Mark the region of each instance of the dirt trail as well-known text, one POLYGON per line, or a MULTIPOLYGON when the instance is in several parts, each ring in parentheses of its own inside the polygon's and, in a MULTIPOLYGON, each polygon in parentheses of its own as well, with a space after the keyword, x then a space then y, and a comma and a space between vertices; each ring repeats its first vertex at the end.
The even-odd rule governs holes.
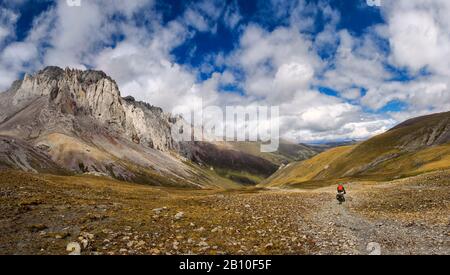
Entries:
POLYGON ((347 243, 349 248, 348 251, 353 254, 367 254, 366 248, 369 243, 374 241, 375 229, 375 225, 367 220, 354 213, 350 213, 348 209, 348 204, 352 203, 347 196, 347 202, 341 205, 338 204, 336 200, 332 200, 332 198, 324 203, 320 210, 316 215, 316 221, 323 224, 324 227, 329 226, 336 228, 334 232, 337 238, 343 238, 344 240, 343 244, 347 243))
POLYGON ((310 227, 317 230, 316 241, 320 249, 318 254, 438 254, 450 254, 449 224, 445 225, 439 225, 423 223, 406 223, 390 218, 383 217, 377 218, 369 218, 356 211, 359 205, 368 199, 366 193, 373 188, 380 189, 392 187, 392 183, 387 184, 379 184, 375 187, 369 187, 359 184, 350 184, 348 190, 353 190, 346 195, 346 202, 341 205, 336 201, 334 187, 322 188, 311 192, 317 194, 318 198, 323 198, 310 221, 310 227))
POLYGON ((299 221, 300 227, 306 227, 308 232, 310 232, 318 249, 317 254, 368 254, 367 248, 367 244, 375 241, 374 235, 375 233, 375 224, 355 213, 351 212, 348 208, 350 204, 354 203, 354 196, 357 196, 356 191, 351 195, 346 196, 347 201, 340 205, 335 198, 335 193, 334 188, 321 188, 320 190, 308 191, 289 191, 312 195, 315 197, 316 204, 311 214, 306 221, 302 217, 299 221))

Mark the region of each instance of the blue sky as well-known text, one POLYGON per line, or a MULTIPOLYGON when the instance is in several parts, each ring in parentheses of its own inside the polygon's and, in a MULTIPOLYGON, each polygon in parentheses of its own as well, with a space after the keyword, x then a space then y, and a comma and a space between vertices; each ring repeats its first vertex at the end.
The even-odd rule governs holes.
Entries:
POLYGON ((212 1, 162 1, 140 0, 129 1, 113 0, 81 1, 81 6, 71 7, 65 0, 55 1, 3 0, 0 5, 0 89, 5 90, 13 80, 48 65, 68 67, 101 69, 116 79, 123 95, 129 95, 162 107, 169 111, 179 105, 195 105, 199 102, 209 105, 267 105, 280 107, 282 118, 282 133, 285 137, 304 142, 352 139, 363 139, 382 132, 408 117, 449 110, 450 98, 448 88, 450 62, 444 56, 450 52, 449 33, 450 23, 446 15, 450 8, 448 1, 436 0, 425 6, 419 1, 383 1, 381 6, 368 6, 366 0, 327 1, 323 0, 271 1, 242 0, 212 1))

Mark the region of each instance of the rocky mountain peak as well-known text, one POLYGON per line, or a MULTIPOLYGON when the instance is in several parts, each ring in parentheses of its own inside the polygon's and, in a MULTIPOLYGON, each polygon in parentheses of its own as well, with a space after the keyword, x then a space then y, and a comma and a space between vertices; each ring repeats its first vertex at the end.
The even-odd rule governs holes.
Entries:
POLYGON ((49 66, 39 71, 36 75, 41 77, 44 78, 52 79, 56 80, 60 78, 64 73, 64 71, 62 68, 55 66, 49 66))
MULTIPOLYGON (((0 123, 10 119, 9 117, 37 101, 41 101, 46 99, 47 105, 43 110, 51 110, 58 115, 74 118, 79 124, 88 119, 107 129, 127 138, 133 142, 163 151, 176 148, 176 144, 171 135, 171 126, 176 120, 169 114, 164 112, 161 108, 153 106, 145 102, 138 101, 131 97, 122 98, 119 88, 114 80, 102 71, 72 69, 68 68, 64 69, 54 66, 49 66, 32 75, 26 74, 22 80, 18 81, 6 92, 0 95, 0 106, 3 110, 0 114, 0 123)), ((77 126, 63 126, 67 131, 76 131, 77 126)))
POLYGON ((81 70, 68 68, 64 69, 54 66, 49 66, 32 75, 26 74, 19 87, 15 88, 12 104, 19 107, 27 104, 38 97, 45 96, 49 96, 54 100, 57 96, 65 93, 70 95, 71 98, 83 101, 90 96, 97 103, 98 96, 103 96, 104 91, 109 94, 105 97, 120 98, 120 93, 116 83, 102 71, 88 70, 85 71, 81 70))
POLYGON ((68 68, 63 69, 59 67, 55 66, 48 66, 38 72, 33 76, 42 80, 56 80, 69 79, 73 79, 82 84, 88 85, 96 83, 103 79, 107 79, 114 82, 105 72, 97 70, 84 70, 68 68))

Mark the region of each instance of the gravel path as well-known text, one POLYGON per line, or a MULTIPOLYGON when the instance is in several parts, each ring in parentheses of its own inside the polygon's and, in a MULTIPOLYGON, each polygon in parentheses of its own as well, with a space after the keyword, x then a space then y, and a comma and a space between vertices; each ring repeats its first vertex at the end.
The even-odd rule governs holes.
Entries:
MULTIPOLYGON (((334 198, 335 194, 331 188, 323 189, 317 194, 318 198, 323 198, 310 221, 309 227, 311 231, 315 231, 315 241, 320 248, 317 254, 441 254, 450 254, 450 224, 433 224, 422 222, 406 222, 398 221, 388 216, 383 216, 379 218, 369 218, 357 211, 360 204, 370 199, 366 196, 367 189, 359 187, 346 196, 347 201, 340 206, 334 198)), ((384 188, 381 184, 375 188, 384 188)))

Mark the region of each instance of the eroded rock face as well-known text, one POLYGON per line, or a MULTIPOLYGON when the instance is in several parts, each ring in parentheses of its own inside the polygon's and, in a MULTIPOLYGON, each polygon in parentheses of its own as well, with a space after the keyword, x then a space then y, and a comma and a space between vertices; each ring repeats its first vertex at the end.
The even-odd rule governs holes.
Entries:
POLYGON ((48 96, 50 102, 56 104, 62 113, 71 114, 88 114, 93 116, 102 123, 121 125, 126 117, 121 102, 120 93, 116 83, 103 72, 74 70, 69 69, 63 70, 57 67, 48 67, 33 76, 27 75, 24 78, 20 86, 14 94, 12 104, 19 107, 28 104, 37 98, 44 96, 48 96))
POLYGON ((14 114, 34 101, 44 97, 48 97, 49 105, 59 113, 68 116, 88 116, 112 130, 119 132, 134 142, 152 148, 163 151, 178 148, 171 135, 171 126, 175 120, 170 114, 164 113, 161 109, 142 102, 135 101, 132 97, 122 98, 117 83, 101 71, 68 69, 64 70, 58 67, 48 67, 33 75, 25 75, 23 80, 15 83, 2 97, 4 111, 0 118, 0 122, 7 120, 9 115, 14 114))
POLYGON ((21 140, 12 137, 0 136, 0 171, 4 169, 20 169, 24 171, 37 173, 38 172, 51 172, 55 173, 62 172, 63 169, 52 160, 49 155, 45 152, 47 148, 34 147, 21 140))
POLYGON ((126 128, 128 133, 131 134, 131 139, 136 143, 140 143, 149 147, 152 148, 163 151, 170 149, 178 150, 178 145, 172 137, 171 128, 176 119, 169 114, 165 113, 161 109, 142 102, 131 101, 123 100, 123 104, 126 118, 126 128))

